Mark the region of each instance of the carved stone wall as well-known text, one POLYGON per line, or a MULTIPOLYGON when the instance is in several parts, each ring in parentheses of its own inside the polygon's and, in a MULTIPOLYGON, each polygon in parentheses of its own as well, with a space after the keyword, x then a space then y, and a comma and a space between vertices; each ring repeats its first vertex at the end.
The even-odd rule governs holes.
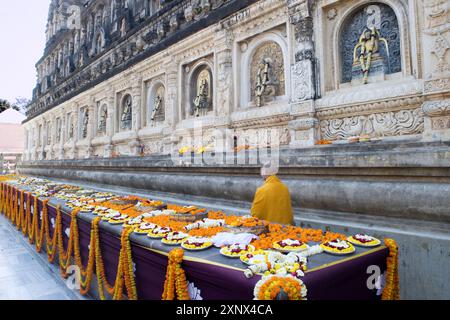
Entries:
POLYGON ((108 11, 108 2, 91 1, 82 20, 86 25, 86 33, 74 34, 51 24, 56 33, 51 32, 44 59, 38 63, 40 89, 29 110, 29 118, 25 125, 29 135, 25 159, 70 159, 74 157, 112 157, 171 152, 193 145, 189 139, 200 122, 204 132, 203 145, 218 145, 215 133, 232 132, 226 139, 228 151, 260 140, 258 144, 276 143, 284 147, 297 148, 312 147, 322 140, 341 143, 351 136, 367 135, 385 140, 408 139, 429 141, 450 139, 448 103, 450 99, 450 34, 449 7, 444 0, 271 0, 213 1, 182 0, 163 3, 157 12, 140 2, 133 8, 133 15, 128 17, 120 6, 108 11), (351 81, 355 47, 364 28, 375 25, 389 44, 389 56, 380 38, 380 54, 384 61, 389 59, 385 77, 365 84, 351 81), (274 96, 259 107, 255 103, 255 79, 264 58, 270 58, 272 65, 269 74, 277 88, 274 96), (207 106, 197 115, 193 104, 201 90, 201 78, 207 80, 205 99, 198 99, 207 106), (131 115, 123 127, 124 99, 131 96, 131 115), (277 141, 269 141, 266 131, 277 130, 277 141), (83 117, 84 107, 89 109, 89 117, 85 131, 83 117), (50 137, 45 132, 49 121, 51 130, 50 137), (68 59, 75 59, 64 71, 68 59), (68 35, 75 37, 66 44, 68 35))

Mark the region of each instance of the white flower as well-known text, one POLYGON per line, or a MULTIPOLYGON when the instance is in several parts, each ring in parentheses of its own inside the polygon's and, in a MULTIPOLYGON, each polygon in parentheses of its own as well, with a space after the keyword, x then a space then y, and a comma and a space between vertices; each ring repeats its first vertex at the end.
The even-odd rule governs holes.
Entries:
POLYGON ((54 229, 55 227, 55 219, 53 218, 52 217, 50 221, 52 226, 54 229))
POLYGON ((66 228, 65 231, 65 235, 66 233, 67 237, 70 237, 70 228, 66 228))
POLYGON ((188 282, 188 289, 189 295, 191 300, 203 300, 203 298, 201 296, 201 290, 196 287, 194 283, 192 283, 188 282))

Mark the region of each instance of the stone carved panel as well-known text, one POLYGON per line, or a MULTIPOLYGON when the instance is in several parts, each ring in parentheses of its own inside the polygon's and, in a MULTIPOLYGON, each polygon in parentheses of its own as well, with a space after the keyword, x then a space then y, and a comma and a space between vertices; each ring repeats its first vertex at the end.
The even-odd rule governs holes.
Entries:
POLYGON ((295 63, 291 68, 292 84, 292 101, 297 102, 314 98, 315 94, 314 90, 313 77, 313 66, 311 60, 304 60, 295 63))
POLYGON ((98 113, 98 120, 97 133, 100 134, 104 134, 106 133, 106 129, 108 116, 108 109, 106 104, 104 104, 99 108, 98 113))
POLYGON ((343 84, 352 80, 352 68, 354 60, 354 49, 357 44, 362 33, 365 29, 374 27, 380 32, 380 36, 388 41, 388 51, 384 45, 380 45, 379 50, 380 55, 384 59, 386 66, 386 74, 399 73, 402 69, 401 57, 400 30, 397 18, 394 11, 390 6, 380 3, 372 3, 360 9, 348 18, 343 27, 340 40, 340 50, 342 69, 341 80, 343 84))
POLYGON ((323 139, 334 140, 339 140, 346 139, 352 136, 366 135, 377 136, 395 136, 419 134, 423 133, 424 129, 424 118, 421 109, 404 110, 393 112, 387 112, 368 115, 362 115, 336 119, 324 120, 320 121, 320 131, 323 139))
POLYGON ((447 40, 442 34, 438 34, 435 38, 433 47, 432 47, 431 51, 436 57, 438 61, 435 68, 434 72, 437 72, 442 73, 448 71, 450 71, 450 66, 447 59, 446 58, 446 54, 447 52, 450 48, 449 42, 447 40))
POLYGON ((250 72, 251 94, 252 101, 255 100, 258 75, 263 65, 267 60, 269 65, 268 83, 273 84, 273 90, 275 90, 272 96, 281 96, 285 95, 285 71, 283 53, 281 48, 275 41, 268 41, 255 50, 251 62, 250 72))
POLYGON ((165 120, 165 88, 162 84, 158 84, 154 89, 153 87, 153 93, 149 102, 150 119, 151 123, 157 122, 161 122, 165 120))
POLYGON ((443 100, 441 101, 429 101, 424 103, 422 107, 422 110, 426 115, 431 116, 436 116, 449 115, 450 113, 450 100, 443 100))
POLYGON ((446 130, 450 129, 450 117, 444 117, 440 118, 432 119, 432 125, 431 125, 433 130, 446 130))
POLYGON ((122 103, 120 118, 120 128, 123 130, 130 130, 132 127, 132 99, 130 95, 126 95, 123 100, 122 103))

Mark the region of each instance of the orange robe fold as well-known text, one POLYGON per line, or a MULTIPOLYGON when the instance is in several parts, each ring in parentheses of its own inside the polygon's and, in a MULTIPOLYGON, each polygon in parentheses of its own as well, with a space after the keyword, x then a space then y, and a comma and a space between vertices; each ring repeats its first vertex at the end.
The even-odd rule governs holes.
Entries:
POLYGON ((293 224, 293 212, 291 203, 291 199, 288 187, 280 181, 280 179, 276 176, 270 176, 263 185, 256 192, 254 201, 252 206, 251 213, 253 216, 270 222, 289 225, 293 224))

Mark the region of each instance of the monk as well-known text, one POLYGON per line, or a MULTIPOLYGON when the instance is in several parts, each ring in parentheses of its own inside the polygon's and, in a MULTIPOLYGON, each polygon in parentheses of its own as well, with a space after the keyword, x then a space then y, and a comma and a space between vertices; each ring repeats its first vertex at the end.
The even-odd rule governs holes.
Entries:
POLYGON ((280 179, 276 176, 278 172, 278 166, 274 165, 270 163, 266 163, 261 170, 261 175, 265 181, 264 185, 257 189, 251 211, 252 216, 264 220, 274 223, 289 225, 293 225, 294 222, 293 217, 293 213, 290 194, 288 187, 280 181, 280 179))

